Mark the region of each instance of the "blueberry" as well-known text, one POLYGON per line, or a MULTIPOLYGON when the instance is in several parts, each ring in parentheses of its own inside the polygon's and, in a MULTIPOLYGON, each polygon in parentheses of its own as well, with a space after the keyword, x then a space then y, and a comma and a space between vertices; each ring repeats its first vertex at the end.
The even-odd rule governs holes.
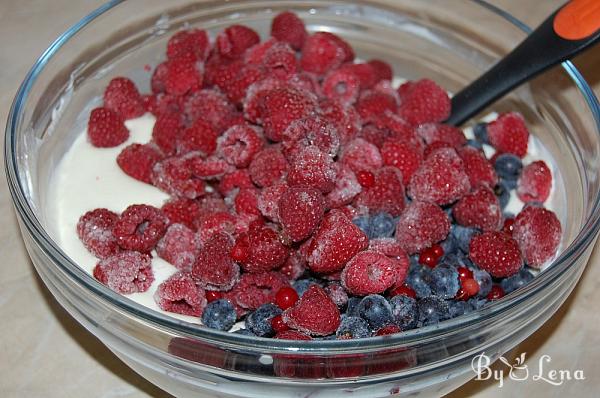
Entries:
POLYGON ((532 280, 534 277, 527 269, 523 268, 516 274, 502 280, 500 285, 507 294, 523 286, 532 280))
POLYGON ((371 336, 371 332, 369 328, 367 321, 359 317, 353 316, 344 316, 341 321, 339 326, 336 332, 336 337, 340 339, 348 339, 365 338, 371 336))
POLYGON ((453 300, 448 302, 449 310, 449 314, 451 318, 455 318, 455 317, 463 315, 471 311, 472 309, 470 305, 465 301, 459 300, 453 300))
POLYGON ((475 138, 475 139, 484 144, 489 144, 489 139, 487 129, 487 123, 481 122, 483 123, 478 123, 473 127, 473 131, 475 138))
POLYGON ((468 303, 472 310, 478 310, 482 308, 489 301, 485 298, 481 298, 475 297, 474 298, 470 298, 467 302, 468 303))
POLYGON ((451 234, 454 238, 458 246, 463 253, 469 253, 469 245, 472 238, 478 231, 477 229, 469 227, 462 226, 457 224, 453 224, 451 228, 451 234))
POLYGON ((453 267, 446 264, 440 264, 431 271, 429 282, 432 294, 447 299, 455 297, 460 287, 458 271, 453 267))
POLYGON ((229 330, 232 327, 236 320, 237 316, 235 309, 229 300, 225 299, 221 299, 210 302, 205 308, 202 315, 202 323, 206 326, 210 328, 225 331, 229 330))
POLYGON ((510 189, 507 184, 505 180, 500 179, 498 183, 494 188, 494 192, 495 194, 498 198, 501 208, 503 209, 507 206, 510 199, 510 189))
POLYGON ((448 303, 440 297, 434 296, 428 296, 417 301, 418 313, 418 326, 425 326, 434 324, 450 318, 448 303))
POLYGON ((516 181, 521 173, 523 166, 521 159, 513 154, 506 153, 500 155, 496 158, 494 163, 494 167, 498 176, 504 179, 509 180, 516 181))
POLYGON ((468 258, 467 254, 463 253, 460 249, 455 252, 448 255, 444 257, 444 262, 448 264, 456 267, 460 267, 462 266, 470 268, 474 267, 472 261, 468 258))
POLYGON ((235 334, 245 335, 248 336, 257 336, 249 330, 244 328, 242 328, 232 332, 235 334))
POLYGON ((358 297, 351 297, 348 299, 346 312, 347 316, 358 316, 357 311, 357 307, 360 302, 362 298, 358 297))
POLYGON ((458 245, 456 240, 454 236, 450 234, 449 234, 447 238, 438 244, 440 244, 440 245, 444 251, 444 257, 453 253, 458 249, 458 245))
POLYGON ((371 236, 371 227, 370 220, 368 216, 361 216, 352 220, 353 223, 357 226, 370 238, 371 236))
POLYGON ((394 322, 399 326, 401 330, 407 330, 415 328, 417 324, 418 315, 416 299, 403 295, 398 295, 390 299, 390 303, 394 322))
POLYGON ((480 297, 486 297, 491 290, 492 286, 492 278, 489 273, 484 270, 475 269, 473 272, 473 277, 477 282, 479 286, 479 290, 477 295, 480 297))
POLYGON ((372 239, 391 237, 395 233, 396 223, 394 219, 391 215, 382 212, 377 214, 370 218, 370 230, 371 234, 368 236, 372 239))
POLYGON ((428 283, 430 275, 430 271, 428 268, 418 265, 417 266, 410 268, 405 283, 414 290, 418 298, 425 297, 431 295, 431 290, 428 283))
POLYGON ((374 330, 376 330, 388 324, 392 323, 393 319, 392 314, 392 309, 388 301, 383 296, 374 294, 365 297, 361 300, 356 309, 358 316, 367 321, 370 327, 374 330))
POLYGON ((258 309, 248 315, 245 321, 246 328, 256 335, 262 337, 272 337, 275 333, 271 325, 271 320, 276 316, 281 314, 282 310, 278 307, 270 303, 261 305, 258 309))
POLYGON ((308 278, 306 279, 300 279, 294 282, 292 285, 300 297, 304 294, 304 293, 310 286, 314 284, 319 285, 318 281, 316 279, 312 278, 308 278))
POLYGON ((501 179, 500 177, 499 182, 502 182, 505 187, 510 191, 515 189, 517 188, 518 180, 510 180, 502 178, 501 179))
POLYGON ((483 149, 483 143, 475 139, 468 139, 467 141, 467 145, 477 149, 483 149))

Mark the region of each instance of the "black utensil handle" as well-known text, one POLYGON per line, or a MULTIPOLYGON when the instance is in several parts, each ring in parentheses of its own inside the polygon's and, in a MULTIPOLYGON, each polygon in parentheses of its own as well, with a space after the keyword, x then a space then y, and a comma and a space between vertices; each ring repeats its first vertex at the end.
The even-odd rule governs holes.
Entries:
POLYGON ((444 123, 459 126, 494 101, 525 81, 551 67, 571 57, 597 42, 600 37, 600 0, 575 0, 565 5, 556 11, 511 52, 480 77, 458 93, 452 99, 451 115, 444 123))

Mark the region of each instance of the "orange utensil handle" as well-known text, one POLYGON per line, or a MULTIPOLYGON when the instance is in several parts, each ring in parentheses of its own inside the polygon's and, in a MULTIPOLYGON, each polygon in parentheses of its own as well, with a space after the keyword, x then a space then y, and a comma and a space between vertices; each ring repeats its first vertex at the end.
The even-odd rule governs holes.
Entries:
POLYGON ((567 4, 556 14, 553 25, 554 30, 558 36, 564 39, 571 40, 581 40, 593 34, 600 29, 600 0, 572 0, 567 4))

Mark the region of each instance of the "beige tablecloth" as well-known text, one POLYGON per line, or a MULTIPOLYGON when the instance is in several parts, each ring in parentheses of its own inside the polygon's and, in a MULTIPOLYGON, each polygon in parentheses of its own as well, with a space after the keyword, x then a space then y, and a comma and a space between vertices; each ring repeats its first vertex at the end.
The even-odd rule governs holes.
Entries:
MULTIPOLYGON (((0 270, 0 397, 43 397, 47 398, 92 397, 163 397, 167 395, 137 375, 123 364, 94 337, 73 320, 53 299, 35 274, 21 240, 6 184, 2 181, 0 185, 0 251, 2 259, 0 270)), ((517 382, 509 381, 500 389, 497 383, 471 381, 451 396, 499 397, 504 396, 557 397, 561 396, 596 397, 600 388, 600 312, 597 304, 600 300, 600 270, 597 265, 600 255, 597 249, 581 281, 570 298, 547 324, 518 347, 516 353, 526 352, 530 367, 537 369, 538 360, 544 354, 550 355, 553 369, 582 369, 587 380, 566 382, 562 387, 556 387, 542 381, 517 382)), ((5 122, 11 102, 19 84, 34 61, 55 37, 103 2, 99 0, 23 0, 17 1, 1 0, 0 5, 0 120, 5 122)), ((495 0, 496 4, 506 9, 531 25, 535 25, 564 0, 495 0)), ((575 61, 596 92, 600 94, 600 46, 575 61)))

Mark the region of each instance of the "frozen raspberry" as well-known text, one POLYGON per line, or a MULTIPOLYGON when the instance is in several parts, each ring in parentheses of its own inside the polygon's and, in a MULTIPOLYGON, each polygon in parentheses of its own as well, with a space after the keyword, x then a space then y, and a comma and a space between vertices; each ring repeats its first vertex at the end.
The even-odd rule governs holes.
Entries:
POLYGON ((293 88, 279 88, 268 91, 264 94, 260 114, 263 124, 265 136, 274 141, 278 142, 282 140, 284 131, 293 121, 307 116, 316 110, 316 100, 312 94, 293 88))
POLYGON ((235 196, 234 203, 234 207, 238 215, 260 216, 261 214, 258 206, 259 190, 255 188, 244 188, 239 190, 235 196))
POLYGON ((413 175, 419 167, 423 160, 423 155, 420 150, 408 143, 397 139, 390 139, 385 141, 381 148, 381 154, 384 165, 394 167, 400 170, 402 174, 402 181, 404 185, 407 185, 413 175))
POLYGON ((265 53, 260 65, 264 68, 266 75, 275 77, 281 79, 288 79, 295 75, 298 70, 298 62, 296 58, 296 54, 292 48, 288 44, 280 42, 275 42, 265 53))
POLYGON ((254 187, 249 173, 247 169, 238 169, 236 170, 224 175, 219 182, 217 189, 221 194, 226 196, 235 189, 250 188, 254 187))
POLYGON ((343 105, 337 101, 326 98, 321 98, 319 101, 319 115, 333 123, 336 126, 340 143, 343 144, 349 142, 356 137, 361 127, 361 122, 359 114, 352 105, 343 105))
POLYGON ((465 145, 467 141, 462 130, 452 126, 444 124, 432 123, 426 123, 418 126, 416 129, 417 134, 424 140, 427 145, 429 145, 435 142, 443 142, 448 144, 458 150, 460 148, 465 145))
POLYGON ((286 276, 290 281, 294 281, 300 277, 305 273, 306 269, 306 261, 303 255, 300 251, 293 251, 290 255, 283 266, 279 270, 279 272, 286 276))
POLYGON ((188 57, 197 60, 203 61, 207 58, 210 48, 209 38, 206 31, 198 29, 191 29, 178 32, 170 38, 167 44, 166 54, 169 60, 181 57, 188 57))
POLYGON ((349 298, 348 294, 342 285, 338 282, 330 282, 324 290, 331 299, 338 307, 338 308, 342 308, 346 306, 349 298))
POLYGON ((159 285, 154 295, 154 299, 158 306, 164 311, 197 317, 201 316, 204 309, 207 303, 204 290, 198 287, 188 273, 178 272, 170 277, 159 285))
POLYGON ((377 147, 361 138, 357 138, 346 145, 343 149, 341 156, 340 162, 349 167, 356 173, 364 170, 369 171, 374 171, 382 167, 383 161, 380 151, 377 147))
POLYGON ((259 273, 264 272, 281 267, 285 262, 289 254, 289 250, 281 243, 278 234, 272 229, 259 223, 252 223, 248 231, 237 238, 235 245, 239 248, 243 248, 247 253, 246 258, 240 262, 244 271, 251 273, 259 273))
POLYGON ((493 277, 508 277, 518 272, 523 265, 523 261, 518 243, 510 236, 502 232, 491 231, 472 237, 469 247, 469 256, 475 265, 491 274, 493 277))
POLYGON ((560 222, 556 216, 552 211, 543 208, 532 206, 526 206, 517 216, 513 225, 513 231, 512 236, 518 243, 526 263, 530 266, 538 269, 555 255, 558 249, 561 240, 562 230, 560 222))
POLYGON ((264 304, 274 302, 276 293, 283 287, 289 286, 287 279, 281 273, 272 271, 256 274, 243 274, 238 284, 232 290, 231 295, 236 304, 245 309, 250 310, 255 310, 264 304))
POLYGON ((318 116, 311 115, 311 116, 293 121, 286 129, 283 133, 282 147, 287 158, 292 159, 305 147, 311 145, 315 146, 328 155, 333 158, 337 155, 340 144, 338 131, 335 125, 326 119, 318 116))
POLYGON ((339 211, 332 210, 325 216, 323 221, 314 235, 308 251, 308 265, 311 270, 317 273, 328 274, 341 270, 350 259, 359 252, 367 248, 368 244, 368 237, 342 213, 339 211))
POLYGON ((125 251, 113 255, 102 260, 96 265, 93 271, 93 276, 99 281, 113 290, 121 294, 129 294, 147 291, 154 280, 151 264, 151 256, 134 251, 125 251))
POLYGON ((202 179, 209 180, 221 178, 224 175, 232 172, 234 168, 225 161, 215 156, 204 158, 195 153, 195 155, 190 157, 188 161, 189 166, 194 176, 202 179))
POLYGON ((409 263, 408 257, 401 244, 397 240, 393 238, 388 237, 386 238, 378 238, 370 240, 368 250, 381 253, 393 258, 401 262, 404 266, 408 267, 409 263))
POLYGON ((312 285, 302 296, 296 305, 286 310, 282 315, 285 324, 291 328, 311 335, 320 336, 324 336, 334 333, 337 329, 340 323, 340 313, 336 305, 322 288, 317 285, 312 285))
POLYGON ((282 226, 284 235, 293 242, 299 242, 310 236, 319 224, 325 211, 325 202, 321 192, 313 188, 297 188, 291 187, 280 197, 278 205, 278 219, 282 226))
POLYGON ((141 252, 148 252, 152 250, 164 234, 168 225, 168 220, 161 210, 152 206, 146 205, 131 205, 123 212, 113 226, 113 234, 117 239, 119 246, 126 250, 133 250, 141 252))
POLYGON ((162 211, 168 219, 169 224, 182 224, 195 231, 195 220, 200 216, 200 206, 195 200, 184 198, 176 198, 168 201, 161 208, 162 211))
POLYGON ((152 93, 157 94, 164 93, 165 91, 164 81, 167 73, 167 63, 166 61, 157 65, 152 75, 150 85, 151 83, 151 89, 152 93))
POLYGON ((213 193, 199 199, 197 202, 199 206, 201 214, 204 215, 211 214, 209 213, 226 212, 230 210, 224 199, 217 193, 213 193))
POLYGON ((354 54, 350 46, 343 40, 337 36, 328 32, 317 32, 307 37, 302 48, 302 53, 300 63, 302 69, 320 76, 324 76, 327 72, 339 67, 342 63, 353 60, 354 54))
POLYGON ((289 165, 285 157, 277 146, 269 146, 256 154, 249 167, 250 177, 255 184, 261 187, 267 187, 273 185, 278 182, 283 180, 287 174, 289 165))
POLYGON ((209 156, 215 152, 217 145, 218 132, 214 130, 212 126, 202 119, 198 119, 189 127, 182 132, 177 143, 177 150, 178 154, 184 154, 195 151, 199 151, 205 156, 209 156))
POLYGON ((400 270, 400 264, 392 259, 380 253, 365 251, 358 254, 348 262, 343 271, 341 277, 342 284, 349 293, 360 296, 364 296, 370 294, 382 293, 397 282, 400 270))
POLYGON ((291 163, 289 172, 287 178, 288 185, 295 187, 310 187, 315 188, 324 193, 330 192, 335 186, 336 173, 333 164, 333 160, 326 154, 320 151, 318 147, 310 145, 304 148, 296 155, 291 163))
POLYGON ((110 109, 118 114, 125 120, 142 116, 145 111, 141 96, 134 83, 130 79, 123 77, 112 78, 105 91, 103 96, 104 102, 104 107, 110 109))
POLYGON ((177 148, 177 144, 182 131, 182 127, 183 127, 180 114, 175 112, 165 112, 159 114, 153 127, 152 135, 152 139, 165 155, 170 156, 175 154, 177 148))
POLYGON ((468 146, 466 146, 458 150, 458 153, 463 162, 465 171, 469 178, 470 184, 472 187, 476 187, 480 185, 485 185, 491 188, 495 187, 498 182, 498 178, 491 162, 489 162, 481 151, 475 148, 468 146))
POLYGON ((376 59, 368 60, 368 64, 372 66, 375 71, 376 76, 378 81, 385 80, 391 81, 393 77, 393 71, 390 65, 386 62, 376 59))
POLYGON ((194 178, 188 159, 181 157, 172 157, 163 160, 155 164, 152 175, 152 182, 156 187, 173 196, 195 199, 205 194, 205 186, 202 180, 194 178))
POLYGON ((144 104, 145 109, 152 114, 157 117, 163 113, 170 112, 177 113, 181 111, 182 105, 182 101, 183 97, 176 96, 164 93, 157 93, 159 94, 148 95, 142 96, 142 100, 144 104))
POLYGON ((490 144, 500 153, 511 153, 521 158, 523 158, 527 153, 529 134, 528 130, 522 115, 516 112, 512 112, 502 114, 494 121, 490 122, 486 127, 490 144))
POLYGON ((103 259, 118 253, 121 250, 116 239, 112 233, 112 229, 118 218, 117 214, 107 209, 101 208, 89 211, 80 217, 76 227, 78 236, 88 251, 98 258, 103 259))
POLYGON ((278 44, 285 45, 285 43, 280 43, 274 39, 269 39, 265 41, 257 44, 248 49, 244 54, 243 61, 247 64, 258 65, 262 65, 263 62, 266 55, 269 50, 278 44))
POLYGON ((406 252, 410 255, 417 253, 426 248, 445 239, 449 232, 450 228, 450 221, 446 213, 438 206, 434 204, 424 202, 420 202, 415 200, 409 204, 400 216, 396 230, 396 239, 401 245, 406 252))
POLYGON ((241 59, 223 67, 216 71, 214 78, 216 84, 227 96, 229 100, 240 106, 241 101, 245 98, 248 89, 251 85, 265 77, 265 70, 260 66, 257 65, 245 64, 241 59))
POLYGON ((215 48, 220 55, 233 59, 242 56, 247 49, 259 43, 260 39, 257 33, 252 29, 242 25, 231 25, 218 35, 215 42, 215 48))
POLYGON ((376 70, 373 66, 367 63, 348 63, 341 66, 338 70, 349 72, 353 74, 359 79, 360 89, 361 90, 371 89, 381 80, 377 74, 376 70))
POLYGON ((263 188, 260 194, 258 200, 258 208, 263 216, 273 221, 278 221, 278 204, 281 197, 283 193, 287 191, 288 187, 284 182, 280 182, 271 186, 263 188))
POLYGON ((157 255, 176 267, 181 271, 187 272, 191 271, 192 266, 200 249, 200 243, 194 231, 182 224, 171 224, 163 236, 158 242, 156 246, 157 255))
POLYGON ((328 73, 322 83, 322 89, 324 96, 338 101, 343 104, 352 104, 357 100, 361 87, 361 82, 358 76, 352 71, 347 68, 339 68, 328 73))
POLYGON ((337 208, 349 204, 362 190, 361 186, 354 172, 346 165, 339 163, 335 163, 336 175, 336 181, 334 189, 326 195, 327 208, 337 208))
POLYGON ((477 228, 486 231, 492 231, 499 230, 502 225, 502 210, 498 199, 492 190, 486 186, 480 186, 470 193, 461 198, 454 206, 452 210, 452 214, 457 222, 464 226, 477 228))
POLYGON ((197 119, 202 119, 210 124, 216 131, 221 132, 225 130, 228 124, 228 121, 236 117, 238 114, 234 105, 230 103, 226 96, 217 89, 204 89, 193 93, 184 98, 183 111, 187 120, 190 124, 194 123, 197 119))
POLYGON ((525 203, 535 202, 544 203, 549 197, 552 186, 552 178, 551 171, 543 160, 539 160, 531 163, 524 167, 517 182, 517 196, 525 203))
POLYGON ((364 122, 371 122, 375 120, 386 111, 396 112, 398 107, 397 98, 391 94, 373 89, 362 92, 356 104, 356 109, 363 121, 364 122))
POLYGON ((363 189, 356 199, 355 204, 359 209, 363 207, 367 209, 369 213, 373 214, 383 212, 387 213, 393 216, 399 216, 405 206, 405 195, 401 172, 397 169, 393 167, 384 167, 375 172, 375 182, 373 186, 363 189))
POLYGON ((224 233, 232 236, 235 232, 237 220, 235 216, 225 211, 221 212, 217 212, 205 214, 203 215, 197 220, 196 225, 201 243, 204 244, 212 238, 216 233, 224 233))
POLYGON ((232 259, 230 255, 231 248, 233 247, 233 241, 231 237, 223 233, 215 233, 204 245, 200 251, 193 266, 191 275, 198 284, 206 289, 211 290, 225 291, 231 289, 239 279, 240 270, 238 265, 232 259))
POLYGON ((385 110, 384 112, 373 118, 372 122, 380 132, 381 138, 371 141, 380 148, 387 139, 396 139, 410 144, 420 151, 422 151, 424 146, 423 140, 417 134, 414 128, 411 126, 399 116, 389 110, 385 110))
POLYGON ((161 154, 153 144, 131 144, 124 148, 117 157, 117 163, 124 173, 133 178, 146 183, 151 184, 151 176, 154 165, 164 157, 161 154))
POLYGON ((293 48, 297 51, 301 49, 307 36, 307 34, 304 23, 296 14, 287 11, 278 14, 273 20, 271 26, 271 36, 279 41, 288 43, 293 48))
POLYGON ((430 202, 440 205, 449 204, 459 199, 470 191, 470 184, 468 176, 465 172, 463 162, 458 156, 455 150, 448 148, 441 148, 431 153, 424 161, 412 177, 408 187, 408 193, 411 198, 416 200, 430 202))
POLYGON ((129 131, 125 126, 122 117, 115 112, 107 108, 96 108, 91 111, 87 130, 89 139, 92 145, 96 147, 114 147, 119 145, 126 141, 129 137, 129 131))
POLYGON ((164 85, 166 93, 178 96, 182 96, 189 92, 196 91, 200 89, 202 85, 203 78, 202 74, 197 65, 196 62, 181 58, 167 61, 164 79, 164 85))
POLYGON ((235 125, 227 130, 218 140, 218 144, 219 152, 228 163, 238 168, 244 168, 248 166, 256 154, 262 149, 263 141, 255 129, 247 125, 235 125))
POLYGON ((429 79, 420 79, 422 80, 406 82, 398 88, 398 93, 400 97, 400 106, 398 110, 399 115, 409 123, 413 125, 417 125, 430 122, 441 122, 447 119, 450 114, 451 103, 447 92, 433 81, 429 79))
POLYGON ((264 97, 270 91, 276 89, 289 88, 290 84, 286 81, 272 76, 268 76, 263 79, 256 82, 249 86, 246 92, 246 96, 243 102, 244 116, 247 120, 258 125, 262 123, 261 116, 261 109, 264 97))
POLYGON ((304 333, 294 330, 286 330, 284 331, 278 332, 274 337, 275 339, 292 340, 307 340, 305 341, 312 340, 310 336, 304 333))

